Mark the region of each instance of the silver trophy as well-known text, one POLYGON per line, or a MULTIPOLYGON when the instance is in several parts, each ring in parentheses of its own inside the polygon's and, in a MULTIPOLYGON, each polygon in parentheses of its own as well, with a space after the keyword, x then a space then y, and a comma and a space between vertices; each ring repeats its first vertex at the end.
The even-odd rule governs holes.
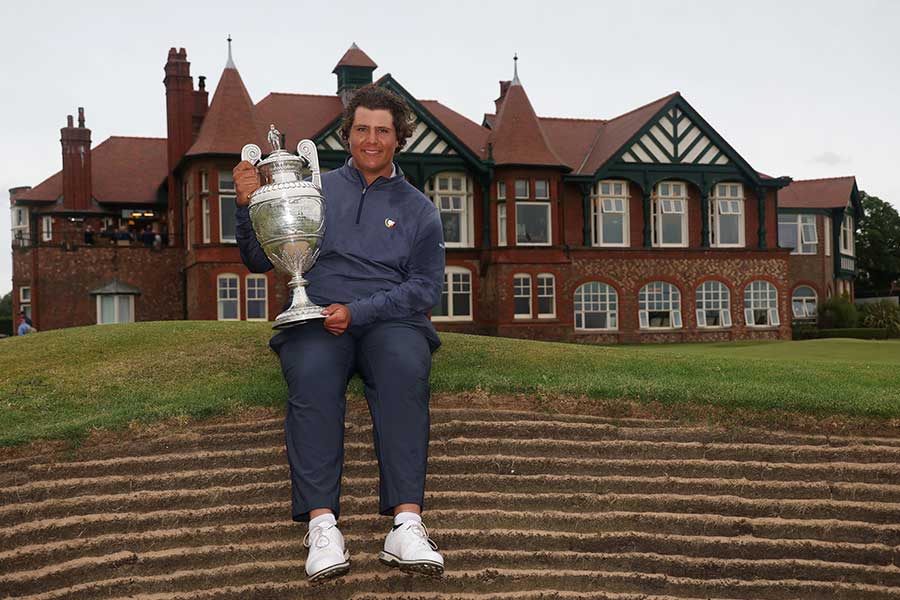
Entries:
POLYGON ((261 162, 261 150, 256 144, 247 144, 242 149, 241 158, 257 166, 260 172, 262 186, 250 195, 249 211, 254 232, 266 255, 276 268, 292 276, 289 284, 293 297, 291 306, 277 317, 273 328, 282 329, 320 318, 323 308, 312 303, 306 293, 307 280, 303 276, 314 264, 318 257, 325 226, 324 199, 317 153, 314 143, 307 139, 300 141, 297 148, 299 157, 281 149, 281 134, 272 124, 268 136, 273 152, 261 162), (302 170, 304 163, 312 170, 312 181, 303 181, 302 170))

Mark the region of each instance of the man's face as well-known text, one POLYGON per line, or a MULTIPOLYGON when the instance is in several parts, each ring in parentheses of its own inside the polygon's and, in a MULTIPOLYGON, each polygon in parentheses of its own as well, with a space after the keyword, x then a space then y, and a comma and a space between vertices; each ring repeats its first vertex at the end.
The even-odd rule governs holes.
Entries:
POLYGON ((380 175, 387 177, 391 172, 393 158, 398 145, 397 136, 390 111, 386 109, 368 109, 364 107, 357 107, 354 114, 354 118, 349 137, 350 151, 355 166, 367 179, 369 183, 380 175))

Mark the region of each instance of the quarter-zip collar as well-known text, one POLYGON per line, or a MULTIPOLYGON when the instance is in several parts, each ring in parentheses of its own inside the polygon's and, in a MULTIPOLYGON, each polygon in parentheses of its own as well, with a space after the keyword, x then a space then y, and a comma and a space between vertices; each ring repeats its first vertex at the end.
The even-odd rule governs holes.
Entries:
POLYGON ((376 186, 380 187, 383 185, 394 185, 405 180, 405 175, 396 163, 392 163, 392 175, 389 177, 380 176, 373 181, 371 185, 366 185, 365 179, 362 174, 352 163, 352 157, 349 157, 339 171, 344 177, 358 184, 363 193, 376 186))
POLYGON ((360 186, 360 196, 356 213, 355 224, 359 226, 361 219, 364 205, 367 193, 373 188, 391 187, 405 182, 405 178, 402 171, 396 165, 396 163, 392 163, 392 176, 387 178, 380 176, 373 181, 370 185, 366 185, 365 179, 360 171, 353 166, 351 156, 339 170, 343 176, 360 186))

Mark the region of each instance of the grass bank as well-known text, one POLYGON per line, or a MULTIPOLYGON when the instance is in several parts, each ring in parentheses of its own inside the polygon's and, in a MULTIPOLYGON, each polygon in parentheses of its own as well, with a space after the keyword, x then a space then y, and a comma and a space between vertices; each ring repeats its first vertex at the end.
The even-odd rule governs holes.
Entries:
MULTIPOLYGON (((436 392, 469 392, 475 390, 496 394, 530 394, 709 405, 719 409, 781 410, 819 416, 845 416, 890 419, 900 418, 900 341, 828 340, 793 342, 604 347, 442 334, 444 346, 435 354, 431 388, 436 392)), ((132 422, 149 422, 178 416, 205 417, 251 406, 282 406, 286 391, 276 359, 266 346, 271 333, 268 323, 158 322, 68 329, 0 341, 0 444, 9 445, 40 438, 80 439, 92 428, 120 428, 132 422)), ((358 380, 353 381, 350 392, 362 393, 358 380)))

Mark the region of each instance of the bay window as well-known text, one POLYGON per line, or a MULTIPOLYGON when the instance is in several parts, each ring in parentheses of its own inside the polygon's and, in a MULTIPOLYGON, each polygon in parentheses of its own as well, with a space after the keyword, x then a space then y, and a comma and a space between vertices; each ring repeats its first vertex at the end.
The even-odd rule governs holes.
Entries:
POLYGON ((550 204, 546 202, 517 202, 515 207, 516 221, 517 245, 551 245, 551 221, 550 204))

